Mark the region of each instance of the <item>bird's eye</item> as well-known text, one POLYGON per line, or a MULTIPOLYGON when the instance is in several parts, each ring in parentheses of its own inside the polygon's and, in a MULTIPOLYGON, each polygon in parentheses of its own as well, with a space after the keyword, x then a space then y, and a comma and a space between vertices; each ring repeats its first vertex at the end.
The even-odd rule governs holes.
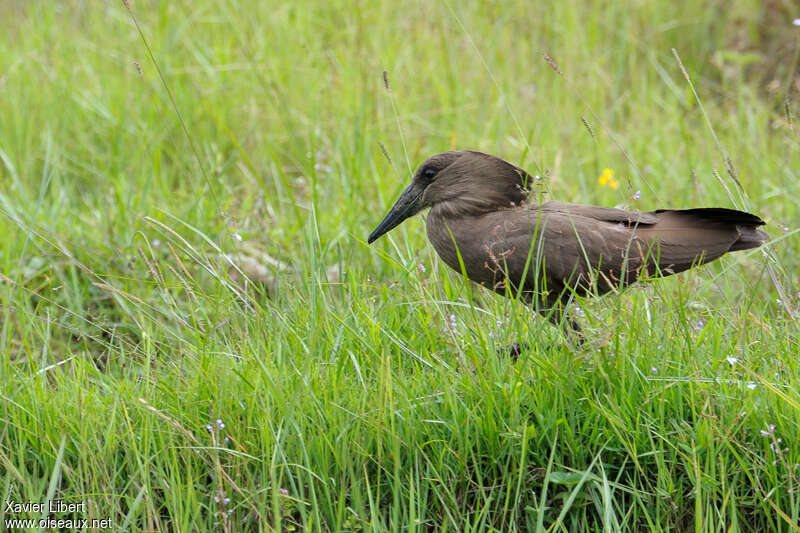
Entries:
POLYGON ((422 172, 422 177, 423 177, 427 179, 431 179, 435 176, 437 172, 434 168, 430 167, 426 167, 422 172))

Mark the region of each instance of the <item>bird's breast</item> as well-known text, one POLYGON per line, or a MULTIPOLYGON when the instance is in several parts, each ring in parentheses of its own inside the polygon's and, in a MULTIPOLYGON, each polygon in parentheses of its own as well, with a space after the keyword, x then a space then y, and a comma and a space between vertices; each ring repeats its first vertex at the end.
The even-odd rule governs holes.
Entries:
POLYGON ((509 261, 516 260, 516 256, 527 256, 530 241, 526 242, 523 251, 507 241, 506 236, 520 230, 514 221, 495 216, 478 216, 444 217, 432 210, 426 221, 426 226, 428 238, 439 256, 446 264, 459 273, 465 272, 468 278, 493 290, 501 290, 506 279, 506 267, 509 261))

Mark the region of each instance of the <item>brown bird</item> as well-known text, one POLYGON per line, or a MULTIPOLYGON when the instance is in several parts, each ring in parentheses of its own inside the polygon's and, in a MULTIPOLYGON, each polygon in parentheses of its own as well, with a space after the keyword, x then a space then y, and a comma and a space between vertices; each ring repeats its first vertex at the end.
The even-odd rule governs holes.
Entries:
POLYGON ((416 170, 412 181, 367 240, 370 244, 420 210, 430 208, 426 222, 428 238, 444 263, 473 281, 503 295, 520 298, 555 323, 571 327, 582 343, 579 325, 564 314, 566 305, 573 296, 600 295, 647 277, 664 277, 715 260, 728 252, 758 247, 768 240, 768 235, 757 227, 765 224, 761 218, 745 212, 724 208, 662 209, 646 212, 555 202, 539 203, 529 196, 530 175, 522 169, 498 157, 475 151, 449 151, 431 157, 416 170))

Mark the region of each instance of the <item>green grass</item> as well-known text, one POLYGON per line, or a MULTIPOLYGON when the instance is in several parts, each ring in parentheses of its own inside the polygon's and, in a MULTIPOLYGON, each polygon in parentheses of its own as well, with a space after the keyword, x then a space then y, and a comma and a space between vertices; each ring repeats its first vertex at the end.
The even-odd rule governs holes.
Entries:
MULTIPOLYGON (((115 530, 496 531, 797 531, 800 518, 800 411, 797 310, 798 306, 800 159, 795 72, 800 45, 788 3, 652 2, 455 3, 335 2, 130 1, 132 10, 163 75, 163 81, 123 3, 9 1, 0 3, 0 399, 0 492, 4 501, 39 502, 54 498, 87 503, 87 511, 63 517, 112 519, 115 530), (580 303, 591 342, 585 351, 572 351, 557 331, 520 304, 470 287, 437 260, 418 217, 369 248, 365 240, 418 164, 433 152, 471 147, 501 155, 544 177, 544 192, 559 200, 632 207, 739 206, 765 217, 773 240, 765 249, 736 254, 687 274, 580 303), (516 363, 495 354, 495 349, 520 338, 532 346, 516 363), (597 177, 608 166, 622 183, 618 191, 598 185, 597 177), (249 272, 261 267, 263 280, 245 281, 225 256, 249 272), (678 66, 673 47, 690 75, 697 98, 678 66), (543 60, 550 54, 565 78, 543 60), (288 265, 276 269, 262 253, 288 265)), ((1 519, 41 517, 4 511, 1 519)))

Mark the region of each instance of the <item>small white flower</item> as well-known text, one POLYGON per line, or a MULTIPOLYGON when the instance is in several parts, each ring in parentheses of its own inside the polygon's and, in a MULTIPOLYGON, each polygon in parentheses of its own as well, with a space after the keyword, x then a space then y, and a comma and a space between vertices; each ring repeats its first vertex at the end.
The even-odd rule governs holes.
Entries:
POLYGON ((764 430, 760 430, 760 433, 763 437, 767 437, 771 434, 768 431, 764 430))
POLYGON ((792 22, 792 24, 796 26, 800 26, 800 18, 795 18, 792 22))
POLYGON ((232 234, 232 238, 236 240, 241 242, 243 239, 241 235, 237 232, 235 232, 232 234))
POLYGON ((158 247, 161 245, 161 241, 158 239, 153 239, 152 242, 152 246, 154 247, 158 247))
POLYGON ((575 310, 575 312, 577 316, 582 318, 585 317, 585 313, 580 307, 576 307, 575 310))
POLYGON ((637 190, 633 196, 633 200, 637 200, 640 199, 641 195, 641 191, 639 190, 637 190))
POLYGON ((501 320, 497 320, 496 323, 497 327, 501 327, 503 323, 501 320))
POLYGON ((655 367, 651 367, 651 373, 655 375, 656 374, 658 373, 658 369, 655 367))
POLYGON ((426 271, 426 267, 422 264, 421 263, 417 265, 417 269, 419 272, 420 273, 425 273, 426 271))
POLYGON ((757 385, 755 382, 749 382, 746 387, 748 388, 746 389, 752 390, 756 389, 757 385))
POLYGON ((726 360, 731 366, 733 366, 738 362, 738 358, 732 356, 728 356, 727 355, 726 360))
POLYGON ((784 234, 789 232, 790 230, 790 228, 788 227, 784 227, 783 226, 782 231, 784 234))

